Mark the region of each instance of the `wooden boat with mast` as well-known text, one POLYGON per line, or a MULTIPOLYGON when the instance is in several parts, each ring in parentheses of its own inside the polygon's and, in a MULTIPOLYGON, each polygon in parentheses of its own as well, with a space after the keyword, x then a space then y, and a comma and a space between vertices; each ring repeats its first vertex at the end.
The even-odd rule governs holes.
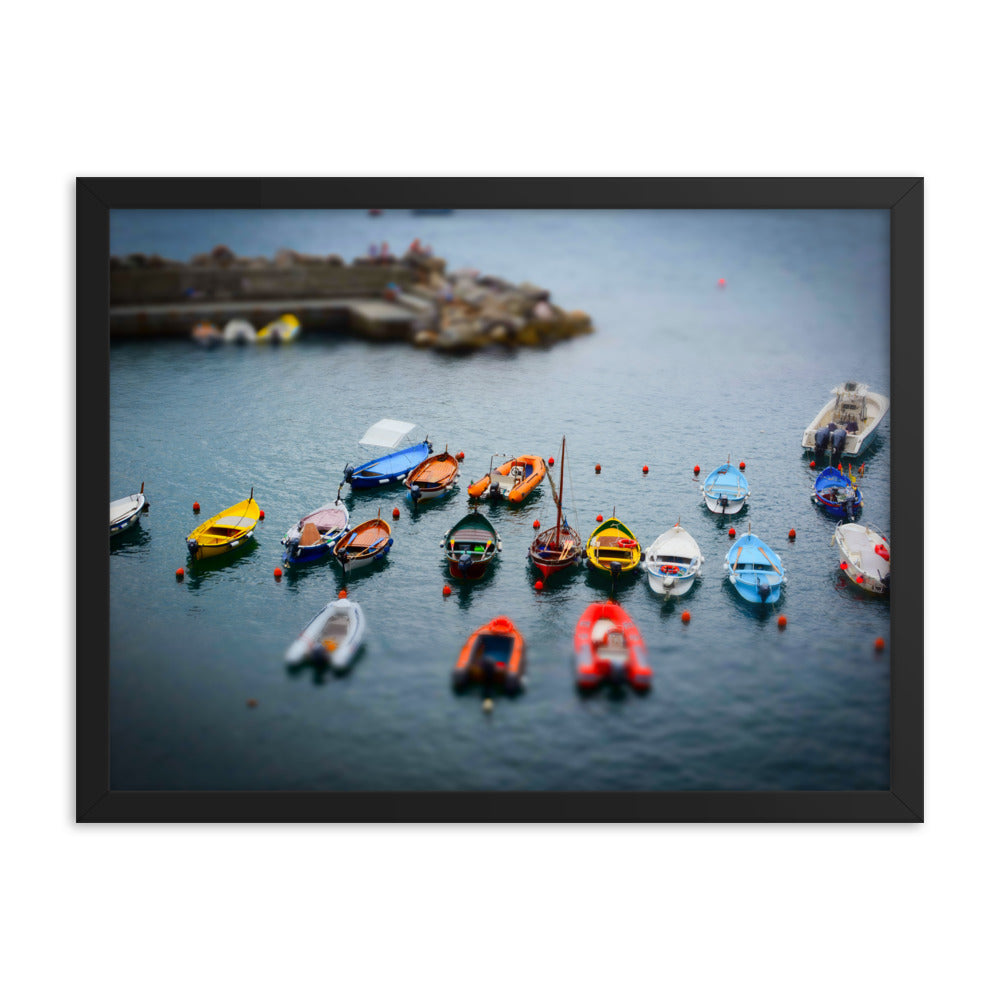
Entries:
POLYGON ((534 538, 529 548, 529 558, 533 565, 541 572, 544 580, 557 571, 579 564, 584 550, 584 544, 579 534, 564 519, 562 509, 563 483, 565 456, 565 437, 563 437, 560 470, 559 490, 556 496, 557 517, 555 526, 541 531, 534 538))

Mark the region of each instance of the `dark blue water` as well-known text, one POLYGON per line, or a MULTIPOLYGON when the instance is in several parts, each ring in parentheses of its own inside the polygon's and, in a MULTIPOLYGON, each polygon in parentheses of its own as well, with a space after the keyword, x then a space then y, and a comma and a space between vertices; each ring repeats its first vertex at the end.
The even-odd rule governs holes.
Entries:
MULTIPOLYGON (((450 357, 319 333, 284 348, 199 350, 182 343, 111 345, 111 498, 133 492, 144 479, 151 508, 136 532, 111 546, 111 784, 118 789, 867 789, 888 787, 889 770, 889 658, 872 652, 875 636, 889 637, 889 604, 844 586, 830 542, 835 523, 809 503, 813 473, 800 447, 802 431, 838 382, 854 377, 889 392, 888 213, 878 212, 469 212, 418 218, 404 212, 125 212, 112 212, 111 252, 143 251, 184 258, 222 241, 241 254, 271 253, 279 247, 353 257, 383 238, 397 251, 419 236, 450 263, 550 287, 555 303, 591 313, 596 333, 546 350, 450 357), (567 515, 584 537, 614 509, 646 545, 680 518, 707 557, 702 579, 686 597, 665 605, 638 576, 618 596, 644 635, 655 672, 653 692, 576 693, 570 664, 573 626, 587 604, 609 593, 586 569, 554 577, 540 594, 525 558, 534 519, 553 524, 555 508, 547 487, 516 509, 501 505, 487 512, 503 538, 503 551, 485 580, 441 597, 448 578, 438 542, 469 507, 463 485, 487 472, 492 453, 555 455, 567 437, 567 515), (465 451, 460 490, 414 512, 401 489, 345 495, 354 522, 400 507, 387 565, 352 577, 347 588, 369 619, 366 649, 346 678, 284 667, 283 653, 302 627, 343 585, 339 569, 324 563, 274 579, 283 531, 304 513, 335 496, 345 463, 363 457, 356 441, 382 416, 418 422, 436 446, 465 451), (526 638, 528 690, 485 715, 477 694, 454 695, 448 675, 467 633, 500 613, 512 617, 526 638), (184 537, 201 519, 246 496, 251 486, 266 515, 253 544, 222 565, 205 564, 176 582, 174 569, 187 564, 184 537), (764 614, 737 598, 723 571, 730 522, 769 541, 784 561, 789 580, 779 605, 764 614), (729 457, 745 461, 752 492, 749 510, 724 524, 705 509, 691 467, 712 468, 729 457)), ((889 530, 889 420, 866 458, 863 521, 889 530)))

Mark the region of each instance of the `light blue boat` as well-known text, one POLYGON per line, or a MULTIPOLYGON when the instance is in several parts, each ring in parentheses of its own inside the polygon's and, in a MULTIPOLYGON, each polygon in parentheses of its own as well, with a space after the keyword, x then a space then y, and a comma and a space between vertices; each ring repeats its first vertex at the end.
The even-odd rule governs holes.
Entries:
MULTIPOLYGON (((350 484, 353 489, 379 487, 404 480, 409 473, 429 457, 433 446, 426 438, 424 441, 384 455, 355 467, 349 464, 345 466, 343 482, 350 484)), ((364 447, 397 447, 416 426, 412 424, 386 419, 372 426, 359 443, 364 447)))
POLYGON ((726 558, 726 565, 730 580, 739 595, 749 602, 759 604, 774 604, 781 597, 781 586, 786 579, 780 558, 770 547, 754 534, 747 532, 734 542, 726 558))
POLYGON ((703 496, 710 512, 722 514, 734 514, 740 511, 746 503, 750 493, 747 479, 741 471, 727 461, 707 475, 703 488, 703 496))

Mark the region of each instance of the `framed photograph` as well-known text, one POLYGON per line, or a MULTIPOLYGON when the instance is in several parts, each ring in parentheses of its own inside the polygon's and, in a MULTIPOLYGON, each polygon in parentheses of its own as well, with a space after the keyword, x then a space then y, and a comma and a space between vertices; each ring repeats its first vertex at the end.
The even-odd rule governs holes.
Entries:
POLYGON ((77 191, 77 821, 600 822, 923 821, 923 497, 919 480, 923 432, 923 184, 920 178, 169 179, 80 178, 77 191), (110 502, 109 537, 98 523, 110 502))

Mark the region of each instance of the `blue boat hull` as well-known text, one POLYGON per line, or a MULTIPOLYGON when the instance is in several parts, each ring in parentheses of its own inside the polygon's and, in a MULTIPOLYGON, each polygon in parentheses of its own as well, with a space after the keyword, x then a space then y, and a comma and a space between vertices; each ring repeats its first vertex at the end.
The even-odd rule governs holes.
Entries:
POLYGON ((353 489, 375 488, 402 481, 419 465, 430 456, 431 444, 426 441, 416 445, 381 457, 354 468, 348 467, 345 471, 345 481, 349 483, 353 489))

